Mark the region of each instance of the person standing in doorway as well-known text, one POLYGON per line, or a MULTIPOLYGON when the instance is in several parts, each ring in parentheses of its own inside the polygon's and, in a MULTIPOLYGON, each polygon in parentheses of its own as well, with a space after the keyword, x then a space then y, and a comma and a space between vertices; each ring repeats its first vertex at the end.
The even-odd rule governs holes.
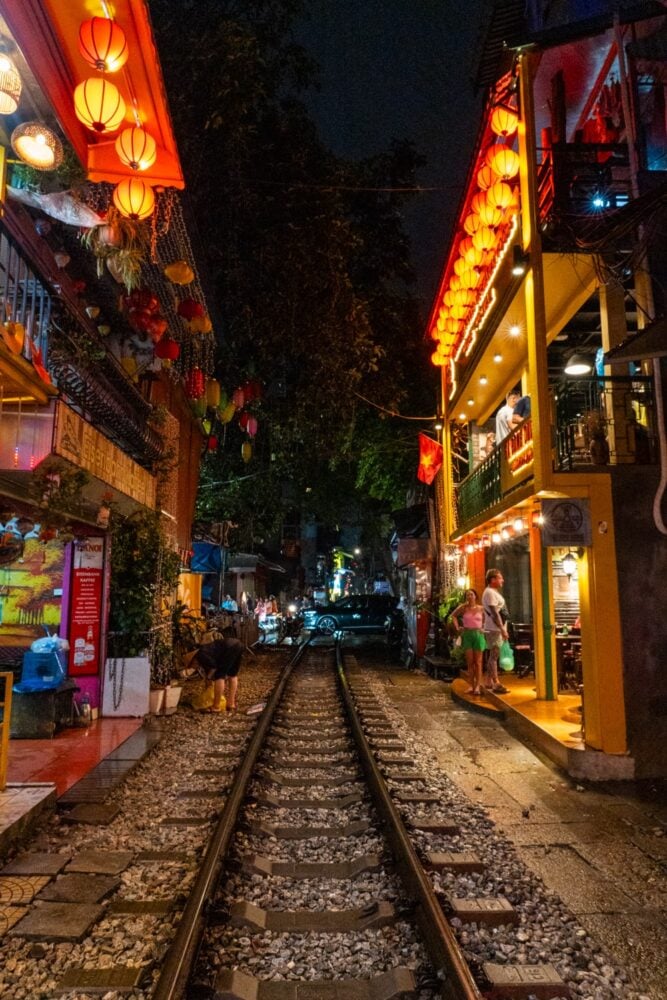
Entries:
POLYGON ((504 579, 500 570, 496 568, 490 568, 486 574, 486 587, 482 596, 482 604, 484 611, 484 623, 483 628, 488 654, 486 669, 486 689, 499 694, 506 694, 509 690, 499 683, 498 668, 500 649, 504 641, 508 640, 508 631, 506 626, 508 615, 506 603, 500 591, 504 583, 504 579))
POLYGON ((498 411, 496 415, 496 427, 495 440, 494 444, 497 445, 508 436, 512 428, 511 420, 515 406, 519 399, 520 394, 515 390, 511 390, 506 397, 506 402, 498 411))

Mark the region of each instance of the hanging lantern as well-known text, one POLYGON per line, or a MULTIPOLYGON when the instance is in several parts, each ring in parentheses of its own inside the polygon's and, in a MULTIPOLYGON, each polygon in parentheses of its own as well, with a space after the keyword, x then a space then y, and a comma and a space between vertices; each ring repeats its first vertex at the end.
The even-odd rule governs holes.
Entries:
POLYGON ((459 275, 453 274, 450 279, 449 285, 452 290, 457 290, 462 288, 461 281, 459 275))
POLYGON ((449 314, 446 316, 439 316, 437 320, 435 329, 436 333, 434 336, 441 332, 443 332, 445 328, 445 324, 449 314))
POLYGON ((217 436, 213 435, 209 435, 207 442, 207 450, 211 452, 217 451, 219 443, 217 436))
POLYGON ((497 181, 486 191, 486 196, 487 204, 504 213, 507 208, 511 205, 514 197, 514 192, 511 186, 502 181, 497 181))
POLYGON ((234 406, 238 409, 242 409, 245 401, 244 390, 239 386, 232 395, 232 399, 234 406))
POLYGON ((479 269, 484 266, 486 259, 485 253, 473 244, 465 254, 464 259, 468 269, 479 269))
POLYGON ((154 164, 157 156, 157 149, 155 141, 150 134, 140 127, 130 127, 125 129, 120 133, 115 142, 115 148, 121 162, 126 166, 135 171, 145 171, 154 164))
POLYGON ((236 407, 233 402, 229 402, 219 413, 219 418, 222 423, 226 424, 230 422, 236 412, 236 407))
POLYGON ((247 411, 243 410, 239 416, 239 425, 242 430, 246 430, 248 425, 248 421, 250 417, 250 415, 247 411))
POLYGON ((148 218, 154 212, 155 198, 152 187, 141 179, 132 177, 124 179, 115 188, 113 194, 113 201, 119 212, 125 217, 137 221, 148 218))
POLYGON ((125 34, 122 28, 112 19, 101 17, 94 17, 81 23, 79 34, 79 49, 83 57, 88 64, 100 72, 115 72, 121 68, 127 60, 129 53, 125 34))
POLYGON ((74 103, 76 117, 88 128, 99 133, 113 132, 119 128, 125 118, 126 110, 125 103, 117 87, 112 83, 101 77, 89 78, 78 85, 74 92, 74 103))
POLYGON ((191 321, 196 317, 203 317, 205 314, 205 310, 202 304, 191 298, 186 298, 179 302, 176 310, 178 315, 187 321, 191 321))
POLYGON ((479 188, 483 191, 488 189, 496 180, 496 175, 488 164, 486 162, 480 169, 477 174, 477 183, 479 188))
POLYGON ((18 108, 20 98, 22 90, 22 83, 21 78, 12 60, 6 54, 0 54, 0 114, 8 115, 14 113, 18 108))
POLYGON ((220 383, 215 379, 209 379, 206 384, 206 395, 208 406, 215 409, 219 406, 221 395, 221 390, 220 383))
POLYGON ((496 231, 488 227, 483 227, 473 236, 473 242, 476 249, 486 252, 495 249, 498 239, 496 231))
POLYGON ((453 268, 455 273, 460 277, 465 271, 469 269, 466 264, 464 258, 460 257, 454 262, 453 268))
POLYGON ((494 228, 498 226, 502 221, 504 214, 502 210, 497 208, 492 204, 487 201, 482 207, 480 213, 480 217, 484 226, 494 228))
POLYGON ((241 452, 242 458, 245 463, 249 462, 252 456, 252 444, 248 441, 244 441, 241 448, 241 452))
POLYGON ((459 289, 453 293, 455 306, 460 306, 469 307, 474 303, 475 299, 474 292, 468 289, 459 289))
POLYGON ((450 315, 451 319, 456 320, 463 320, 466 316, 468 312, 468 307, 463 305, 458 305, 451 308, 450 315))
POLYGON ((202 428, 205 434, 208 435, 211 433, 212 427, 212 422, 209 418, 202 419, 202 428))
POLYGON ((154 351, 155 356, 162 360, 171 362, 177 360, 180 354, 180 346, 175 340, 165 335, 155 346, 154 351))
POLYGON ((153 342, 153 344, 157 344, 163 337, 168 327, 168 321, 162 316, 158 314, 151 316, 149 321, 146 325, 146 331, 153 342))
POLYGON ((254 437, 257 433, 258 427, 258 422, 256 418, 251 415, 248 419, 246 427, 247 432, 250 437, 254 437))
POLYGON ((503 180, 507 180, 516 176, 519 170, 520 161, 518 154, 508 147, 503 144, 495 144, 488 149, 486 156, 486 161, 496 175, 503 180))
POLYGON ((477 287, 481 279, 481 277, 479 273, 473 270, 468 270, 461 275, 461 284, 463 288, 469 289, 473 289, 477 287))
POLYGON ((204 396, 200 397, 192 401, 192 406, 194 414, 200 419, 204 418, 206 414, 207 408, 206 400, 204 396))
POLYGON ((62 144, 56 134, 50 129, 38 122, 26 122, 16 127, 11 134, 11 146, 18 157, 33 168, 37 170, 55 170, 63 161, 63 149, 62 144))
POLYGON ((464 257, 467 251, 472 245, 472 240, 471 236, 466 236, 461 239, 459 243, 459 254, 464 257))
POLYGON ((228 396, 225 390, 221 386, 220 391, 220 397, 217 408, 221 413, 226 408, 229 402, 228 396))
POLYGON ((515 133, 518 126, 518 115, 514 110, 503 106, 498 106, 493 110, 490 123, 492 131, 497 135, 504 138, 515 133))
POLYGON ((194 279, 194 270, 189 266, 185 260, 178 260, 166 266, 163 272, 167 279, 173 283, 180 285, 186 285, 191 283, 194 279))
POLYGON ((456 294, 453 290, 449 289, 445 294, 443 300, 446 306, 450 307, 456 304, 455 296, 456 294))
POLYGON ((186 323, 186 326, 189 331, 193 333, 210 333, 212 329, 212 323, 209 316, 206 313, 202 316, 197 316, 186 323))
POLYGON ((184 385, 186 394, 190 400, 195 400, 203 396, 205 389, 205 379, 203 371, 198 367, 194 367, 186 373, 184 385))
POLYGON ((477 192, 474 196, 471 202, 470 208, 470 212, 477 215, 481 215, 481 209, 486 203, 486 197, 484 192, 477 192))
POLYGON ((455 334, 459 333, 462 328, 462 324, 461 320, 457 319, 450 319, 446 321, 446 332, 451 334, 455 334))
POLYGON ((446 356, 439 354, 437 351, 431 354, 431 363, 435 366, 439 367, 443 367, 446 363, 446 356))
POLYGON ((476 231, 481 227, 482 223, 478 215, 471 212, 465 219, 463 225, 464 229, 468 235, 473 236, 476 231))

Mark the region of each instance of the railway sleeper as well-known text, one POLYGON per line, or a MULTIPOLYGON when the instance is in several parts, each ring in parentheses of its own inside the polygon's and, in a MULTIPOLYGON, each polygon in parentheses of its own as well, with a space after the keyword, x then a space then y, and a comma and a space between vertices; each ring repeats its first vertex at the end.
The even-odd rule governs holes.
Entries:
POLYGON ((391 903, 384 901, 375 901, 365 906, 347 910, 325 911, 316 911, 311 909, 295 910, 266 910, 246 901, 233 903, 230 909, 230 923, 237 927, 249 927, 281 933, 353 933, 392 925, 396 919, 396 911, 391 903))
POLYGON ((411 969, 400 966, 370 979, 316 980, 304 983, 277 980, 261 981, 237 970, 223 970, 218 974, 210 1000, 342 1000, 407 1000, 416 996, 416 982, 411 969))

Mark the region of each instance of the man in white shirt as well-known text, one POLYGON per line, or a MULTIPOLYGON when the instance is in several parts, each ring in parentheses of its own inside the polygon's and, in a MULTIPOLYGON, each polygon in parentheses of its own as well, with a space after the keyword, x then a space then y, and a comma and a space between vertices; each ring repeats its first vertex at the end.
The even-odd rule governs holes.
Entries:
POLYGON ((504 579, 500 570, 493 568, 486 572, 486 587, 482 596, 482 603, 484 611, 483 631, 488 651, 488 657, 486 667, 486 688, 496 693, 507 694, 508 690, 499 682, 498 673, 498 665, 500 649, 504 641, 508 640, 508 631, 506 627, 507 615, 506 603, 499 591, 503 585, 504 579))
POLYGON ((520 398, 519 393, 515 390, 511 390, 506 397, 506 404, 499 409, 496 415, 496 433, 495 444, 498 445, 510 432, 513 426, 511 421, 513 414, 514 408, 520 398))

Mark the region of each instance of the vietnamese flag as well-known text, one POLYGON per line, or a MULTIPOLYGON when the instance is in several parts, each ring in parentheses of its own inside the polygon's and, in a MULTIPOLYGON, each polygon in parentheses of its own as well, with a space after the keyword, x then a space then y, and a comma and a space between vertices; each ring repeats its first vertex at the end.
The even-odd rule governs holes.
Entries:
POLYGON ((417 472, 417 478, 428 485, 432 483, 443 463, 443 449, 439 442, 421 433, 419 435, 419 466, 417 472))

